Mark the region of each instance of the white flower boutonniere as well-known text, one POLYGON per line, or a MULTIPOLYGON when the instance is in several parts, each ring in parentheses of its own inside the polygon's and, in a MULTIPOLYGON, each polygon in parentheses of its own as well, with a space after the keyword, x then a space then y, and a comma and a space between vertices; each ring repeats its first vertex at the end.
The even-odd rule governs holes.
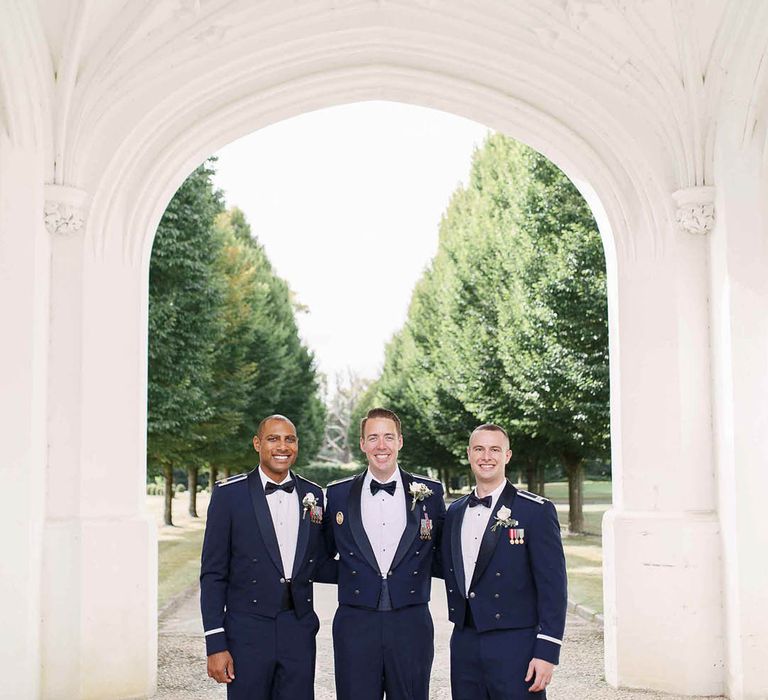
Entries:
POLYGON ((409 487, 409 491, 412 497, 411 511, 415 508, 416 503, 422 501, 429 496, 433 495, 433 491, 428 488, 425 484, 418 482, 412 482, 409 487))
POLYGON ((316 499, 313 493, 309 492, 304 497, 302 501, 303 508, 303 512, 302 519, 306 516, 307 512, 311 512, 315 507, 317 503, 316 499))
POLYGON ((498 527, 507 528, 515 527, 519 522, 511 518, 511 510, 505 506, 501 506, 495 516, 495 522, 490 531, 495 531, 498 527))

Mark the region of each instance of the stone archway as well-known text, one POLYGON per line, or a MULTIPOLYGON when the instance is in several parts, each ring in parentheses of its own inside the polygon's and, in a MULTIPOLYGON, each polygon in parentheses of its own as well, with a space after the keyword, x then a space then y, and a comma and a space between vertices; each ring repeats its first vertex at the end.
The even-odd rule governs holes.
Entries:
POLYGON ((765 265, 765 108, 760 59, 768 45, 768 8, 758 2, 713 2, 706 8, 582 0, 521 2, 438 0, 296 0, 292 3, 204 0, 92 4, 74 1, 11 4, 1 10, 0 51, 28 57, 21 65, 2 62, 0 155, 0 298, 18 300, 3 310, 2 324, 21 344, 3 347, 0 379, 11 389, 0 401, 11 479, 20 495, 2 516, 2 534, 17 568, 0 586, 3 615, 20 636, 0 648, 23 678, 13 697, 123 697, 149 694, 155 682, 156 582, 154 535, 142 507, 145 455, 147 270, 152 237, 165 204, 189 170, 218 147, 261 126, 323 106, 370 99, 386 99, 434 107, 474 119, 529 143, 559 164, 580 185, 600 223, 609 269, 614 505, 605 522, 606 675, 610 683, 686 693, 760 697, 768 690, 768 678, 759 661, 768 633, 757 590, 764 590, 768 575, 750 564, 749 552, 767 542, 749 523, 762 513, 752 488, 768 485, 760 467, 767 453, 759 438, 768 422, 760 391, 768 385, 768 329, 761 314, 768 292, 758 273, 765 265), (107 487, 119 495, 108 510, 99 496, 107 487), (724 67, 739 67, 738 81, 724 67))

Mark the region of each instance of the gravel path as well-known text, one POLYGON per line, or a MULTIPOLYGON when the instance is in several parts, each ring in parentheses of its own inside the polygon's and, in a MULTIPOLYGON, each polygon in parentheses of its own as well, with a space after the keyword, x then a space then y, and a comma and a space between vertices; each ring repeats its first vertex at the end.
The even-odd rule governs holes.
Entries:
MULTIPOLYGON (((204 651, 199 614, 197 591, 193 591, 164 613, 159 629, 159 660, 157 700, 225 700, 227 691, 206 677, 204 651)), ((610 687, 603 680, 603 643, 601 630, 577 616, 569 614, 564 648, 559 666, 548 694, 549 700, 684 700, 691 697, 643 691, 617 690, 610 687)), ((335 587, 315 584, 315 599, 321 626, 318 636, 318 657, 316 677, 316 700, 334 700, 333 659, 331 636, 331 622, 336 606, 335 587)), ((431 684, 431 700, 450 700, 448 646, 452 625, 446 620, 444 590, 436 581, 433 591, 432 612, 435 623, 435 656, 431 684)))

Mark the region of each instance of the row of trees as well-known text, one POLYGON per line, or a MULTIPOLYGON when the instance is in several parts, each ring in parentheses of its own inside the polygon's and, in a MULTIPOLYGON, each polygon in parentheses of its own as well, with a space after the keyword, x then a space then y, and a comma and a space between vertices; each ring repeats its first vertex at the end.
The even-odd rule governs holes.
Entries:
POLYGON ((270 413, 283 413, 294 419, 301 438, 300 458, 304 464, 318 451, 323 437, 325 417, 313 355, 301 342, 295 319, 297 306, 285 281, 278 277, 241 211, 225 208, 222 196, 212 185, 212 160, 198 167, 178 190, 165 211, 157 231, 150 264, 148 408, 148 462, 150 474, 162 474, 166 483, 165 523, 172 524, 171 509, 173 470, 182 466, 187 470, 190 513, 195 517, 198 474, 201 468, 210 468, 210 480, 252 467, 255 460, 251 440, 259 420, 270 413))
POLYGON ((598 230, 587 204, 564 174, 540 154, 508 138, 492 134, 474 156, 470 181, 454 193, 441 222, 438 253, 414 289, 406 324, 388 345, 382 374, 356 406, 355 420, 376 402, 392 407, 401 417, 407 435, 401 461, 413 468, 435 468, 447 486, 458 469, 466 474, 466 445, 469 432, 479 423, 490 421, 504 425, 510 432, 515 465, 526 474, 530 490, 543 491, 543 466, 555 459, 563 464, 569 483, 571 531, 583 531, 582 503, 583 461, 609 458, 609 401, 607 311, 604 255, 598 230))

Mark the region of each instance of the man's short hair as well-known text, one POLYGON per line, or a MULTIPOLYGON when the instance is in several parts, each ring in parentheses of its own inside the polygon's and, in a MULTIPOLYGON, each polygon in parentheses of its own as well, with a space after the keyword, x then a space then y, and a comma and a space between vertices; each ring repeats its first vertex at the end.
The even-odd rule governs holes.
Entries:
POLYGON ((472 432, 472 434, 479 431, 487 431, 498 432, 502 433, 505 437, 509 445, 510 441, 509 436, 505 429, 497 424, 491 423, 485 423, 476 427, 472 432))
POLYGON ((365 427, 366 423, 369 419, 382 418, 391 420, 395 423, 397 436, 402 436, 401 426, 401 422, 398 416, 391 410, 380 407, 376 407, 368 411, 365 417, 361 420, 360 427, 360 436, 362 440, 365 436, 365 427))
POLYGON ((273 414, 264 418, 259 424, 256 432, 256 436, 260 438, 262 434, 264 427, 268 421, 275 420, 280 420, 286 422, 292 426, 296 433, 296 427, 292 421, 284 415, 278 414, 273 414))

